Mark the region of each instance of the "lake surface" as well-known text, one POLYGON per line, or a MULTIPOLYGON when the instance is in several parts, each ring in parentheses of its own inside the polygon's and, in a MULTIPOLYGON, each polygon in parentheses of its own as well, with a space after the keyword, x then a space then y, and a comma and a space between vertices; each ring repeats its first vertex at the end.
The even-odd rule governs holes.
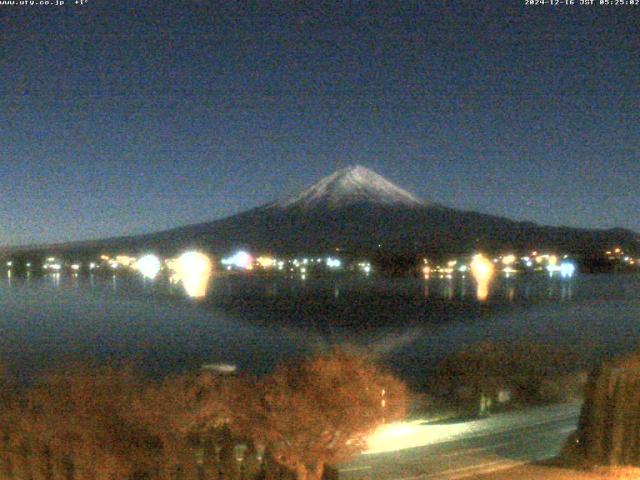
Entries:
POLYGON ((579 275, 569 281, 540 274, 495 279, 487 302, 477 302, 474 282, 469 279, 384 279, 376 277, 290 278, 269 278, 239 275, 215 277, 210 284, 210 294, 203 300, 194 301, 166 281, 149 282, 136 277, 92 277, 52 276, 25 278, 4 278, 0 280, 0 357, 23 374, 78 358, 136 358, 149 373, 160 373, 195 368, 204 363, 223 362, 237 364, 240 369, 258 374, 272 369, 275 363, 317 348, 346 343, 363 347, 380 355, 384 362, 405 379, 417 385, 441 358, 468 345, 483 341, 544 343, 578 352, 578 362, 586 366, 598 359, 630 351, 637 346, 640 335, 640 275, 579 275))

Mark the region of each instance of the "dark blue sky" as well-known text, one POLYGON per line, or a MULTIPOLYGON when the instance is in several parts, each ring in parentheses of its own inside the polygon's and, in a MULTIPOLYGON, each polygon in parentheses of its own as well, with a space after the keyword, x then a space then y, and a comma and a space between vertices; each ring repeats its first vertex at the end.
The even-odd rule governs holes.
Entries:
POLYGON ((521 0, 498 2, 449 1, 399 2, 308 2, 249 2, 92 0, 84 8, 75 6, 60 7, 0 7, 0 245, 85 239, 146 232, 226 216, 299 190, 340 167, 356 163, 366 165, 416 195, 452 206, 548 224, 606 228, 620 226, 640 231, 640 56, 640 7, 529 7, 521 0))

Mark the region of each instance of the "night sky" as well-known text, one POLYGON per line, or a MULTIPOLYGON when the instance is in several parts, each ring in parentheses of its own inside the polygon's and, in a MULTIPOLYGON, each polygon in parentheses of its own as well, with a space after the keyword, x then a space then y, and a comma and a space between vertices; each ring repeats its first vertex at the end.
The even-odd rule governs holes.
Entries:
POLYGON ((618 226, 640 231, 640 20, 640 6, 524 6, 524 0, 497 2, 450 1, 290 2, 92 0, 81 8, 68 1, 66 7, 0 6, 0 246, 86 239, 140 233, 223 217, 290 194, 349 164, 363 164, 418 196, 451 206, 548 224, 604 228, 618 226))

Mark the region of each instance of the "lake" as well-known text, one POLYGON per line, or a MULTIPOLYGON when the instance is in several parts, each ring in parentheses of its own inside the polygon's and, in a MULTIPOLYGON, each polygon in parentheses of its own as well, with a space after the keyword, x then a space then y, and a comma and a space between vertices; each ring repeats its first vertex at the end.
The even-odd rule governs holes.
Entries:
POLYGON ((76 359, 135 358, 146 371, 157 374, 195 368, 205 363, 223 362, 237 364, 241 370, 259 374, 270 370, 276 363, 311 350, 337 344, 352 344, 376 353, 393 370, 412 384, 420 384, 441 358, 467 345, 483 341, 543 343, 576 351, 582 367, 599 359, 630 351, 637 346, 640 335, 640 275, 578 275, 572 279, 550 278, 543 273, 495 278, 487 302, 477 301, 474 284, 469 278, 389 279, 375 277, 269 278, 245 275, 219 275, 213 278, 207 298, 195 301, 186 297, 180 287, 161 280, 153 282, 130 276, 81 276, 5 277, 0 280, 0 358, 24 375, 38 369, 53 368, 62 361, 76 359))

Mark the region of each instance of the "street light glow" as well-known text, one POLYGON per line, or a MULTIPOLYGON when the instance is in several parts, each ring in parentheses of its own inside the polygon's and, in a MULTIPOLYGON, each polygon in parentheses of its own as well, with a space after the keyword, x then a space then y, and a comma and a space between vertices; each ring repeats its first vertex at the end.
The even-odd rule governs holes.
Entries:
POLYGON ((180 256, 173 265, 175 269, 175 281, 181 281, 188 296, 195 298, 200 298, 206 295, 208 284, 212 271, 212 265, 208 256, 198 251, 188 251, 180 256))
POLYGON ((488 289, 489 283, 494 273, 494 267, 493 263, 481 254, 478 254, 473 257, 470 267, 471 272, 477 284, 477 299, 483 301, 488 297, 488 289))
POLYGON ((152 280, 157 276, 160 271, 161 267, 161 263, 159 258, 155 255, 151 254, 147 254, 139 258, 135 263, 135 267, 144 277, 152 280))
POLYGON ((274 258, 266 256, 259 256, 256 261, 262 267, 266 269, 271 268, 276 264, 276 260, 274 258))
POLYGON ((576 268, 574 263, 567 261, 565 261, 560 264, 560 274, 562 278, 569 278, 573 277, 576 268))
POLYGON ((241 269, 250 270, 253 268, 253 257, 247 252, 242 250, 237 252, 233 255, 222 260, 222 264, 226 266, 234 266, 241 269))
POLYGON ((470 430, 470 425, 467 423, 463 423, 448 425, 425 425, 425 420, 412 421, 392 423, 382 425, 375 430, 367 439, 367 449, 364 454, 375 454, 398 451, 410 448, 414 448, 428 445, 448 440, 452 440, 470 430))

